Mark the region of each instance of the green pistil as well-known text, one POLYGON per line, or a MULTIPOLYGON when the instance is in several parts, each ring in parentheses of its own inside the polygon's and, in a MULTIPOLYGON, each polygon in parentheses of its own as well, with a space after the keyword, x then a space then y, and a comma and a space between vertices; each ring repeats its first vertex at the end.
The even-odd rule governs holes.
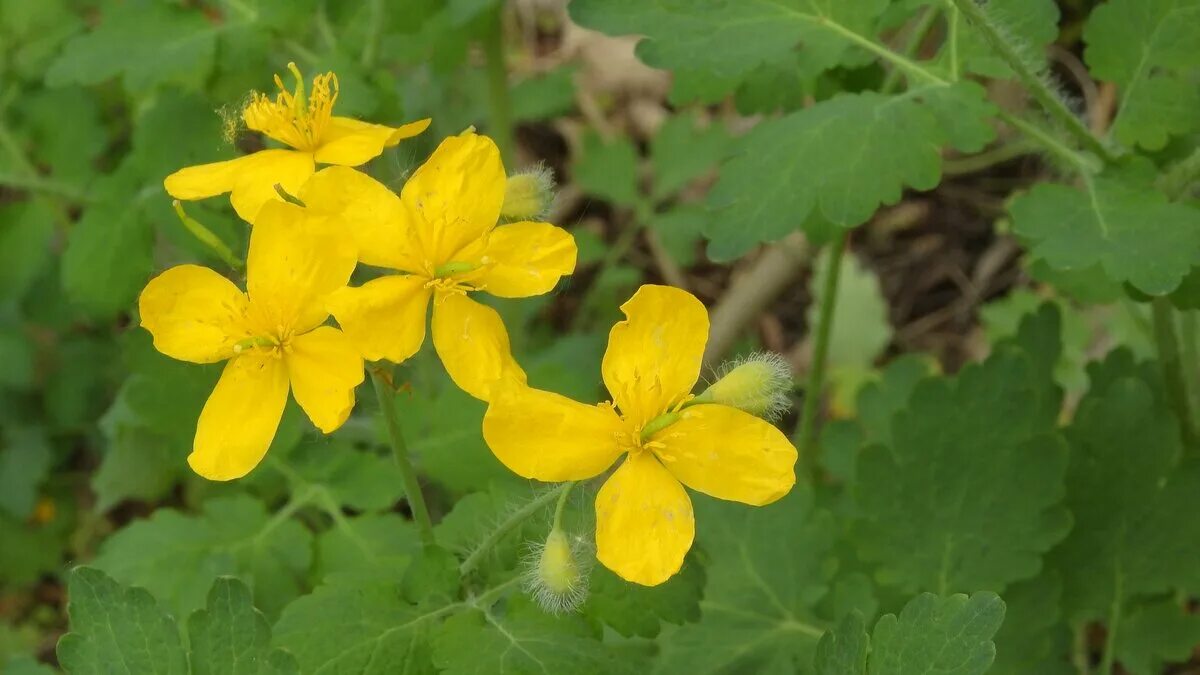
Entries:
POLYGON ((469 262, 451 261, 435 267, 434 274, 435 277, 441 278, 465 272, 469 272, 476 269, 478 265, 469 262))
POLYGON ((680 419, 681 416, 679 412, 671 412, 662 415, 652 420, 643 427, 641 431, 641 441, 645 442, 656 433, 667 427, 680 419))
POLYGON ((278 343, 269 338, 263 337, 250 337, 237 342, 234 347, 235 353, 240 353, 247 350, 259 347, 270 348, 278 346, 278 343))

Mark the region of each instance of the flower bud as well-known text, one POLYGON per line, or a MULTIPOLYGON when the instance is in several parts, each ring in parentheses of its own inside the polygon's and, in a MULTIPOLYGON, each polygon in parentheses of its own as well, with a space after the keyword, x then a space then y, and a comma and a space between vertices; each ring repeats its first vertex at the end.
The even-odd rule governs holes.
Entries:
POLYGON ((769 352, 759 352, 723 365, 719 379, 693 400, 694 403, 713 403, 731 406, 772 421, 778 419, 791 405, 789 394, 793 384, 791 366, 783 356, 769 352))
POLYGON ((555 184, 551 170, 540 164, 531 170, 510 176, 507 181, 504 200, 501 212, 501 217, 509 221, 542 220, 547 216, 555 198, 555 184))
POLYGON ((577 609, 587 597, 589 565, 578 560, 580 552, 561 529, 554 528, 544 543, 535 547, 527 561, 528 566, 525 575, 525 589, 545 612, 555 614, 568 613, 577 609))

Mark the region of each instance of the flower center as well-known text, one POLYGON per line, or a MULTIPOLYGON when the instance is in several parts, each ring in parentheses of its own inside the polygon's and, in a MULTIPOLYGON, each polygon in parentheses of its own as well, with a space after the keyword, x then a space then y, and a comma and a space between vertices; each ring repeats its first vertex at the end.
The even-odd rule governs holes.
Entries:
POLYGON ((311 91, 306 98, 304 77, 294 63, 289 63, 288 68, 296 81, 293 92, 286 91, 282 79, 277 74, 274 79, 279 91, 274 100, 259 92, 253 92, 251 100, 242 111, 242 117, 248 128, 255 130, 299 150, 311 151, 317 148, 332 116, 332 109, 338 95, 338 80, 332 72, 314 76, 311 91))
POLYGON ((291 341, 294 336, 292 330, 280 325, 271 334, 247 337, 235 343, 233 350, 236 356, 257 350, 260 354, 277 358, 281 358, 292 351, 291 341))

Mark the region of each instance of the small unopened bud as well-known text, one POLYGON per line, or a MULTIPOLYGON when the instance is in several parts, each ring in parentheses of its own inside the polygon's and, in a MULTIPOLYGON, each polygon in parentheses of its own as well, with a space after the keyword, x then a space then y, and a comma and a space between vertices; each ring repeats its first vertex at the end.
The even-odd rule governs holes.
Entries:
POLYGON ((759 352, 724 365, 718 380, 692 401, 696 403, 713 403, 727 405, 772 421, 777 420, 791 405, 789 394, 793 384, 791 367, 787 360, 779 354, 768 352, 759 352))
POLYGON ((554 528, 543 544, 535 545, 527 561, 524 587, 542 609, 548 613, 559 614, 575 611, 587 597, 590 568, 586 562, 579 562, 582 545, 574 544, 561 529, 554 528))
POLYGON ((501 212, 503 218, 510 221, 533 220, 543 220, 548 214, 555 199, 555 183, 551 170, 540 164, 533 169, 510 176, 507 180, 505 196, 501 212))

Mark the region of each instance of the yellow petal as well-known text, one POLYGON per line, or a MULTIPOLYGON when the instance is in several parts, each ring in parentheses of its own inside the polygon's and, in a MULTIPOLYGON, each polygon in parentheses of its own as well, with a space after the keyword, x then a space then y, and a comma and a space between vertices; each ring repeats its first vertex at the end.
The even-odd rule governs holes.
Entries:
POLYGON ((480 289, 499 297, 528 297, 543 294, 553 289, 561 277, 572 273, 575 269, 577 250, 572 234, 563 229, 547 223, 531 222, 520 222, 498 227, 490 233, 481 261, 487 270, 478 283, 480 289))
POLYGON ((356 244, 360 261, 366 264, 411 272, 422 271, 420 252, 410 241, 411 216, 401 202, 398 196, 382 184, 363 173, 346 167, 334 166, 317 171, 304 185, 297 196, 309 209, 330 215, 331 223, 352 237, 356 244))
POLYGON ((248 222, 255 223, 258 212, 265 203, 282 200, 274 186, 278 183, 287 193, 295 195, 314 172, 315 167, 311 153, 281 149, 272 149, 258 152, 248 156, 247 161, 238 169, 232 190, 231 203, 240 217, 248 222))
POLYGON ((406 124, 396 128, 364 122, 351 118, 334 116, 330 120, 321 137, 321 145, 316 149, 315 158, 318 163, 333 164, 347 166, 358 166, 381 154, 384 148, 395 146, 400 140, 418 135, 430 125, 431 119, 426 119, 406 124))
POLYGON ((702 303, 689 293, 677 288, 654 285, 644 285, 620 308, 627 318, 612 327, 602 365, 604 383, 624 416, 639 427, 670 409, 687 395, 698 379, 709 327, 707 312, 702 303))
POLYGON ((406 275, 390 275, 371 280, 359 287, 344 287, 327 296, 326 305, 356 349, 368 360, 386 360, 399 363, 411 357, 420 347, 425 337, 427 308, 431 290, 425 288, 426 280, 422 277, 406 275))
POLYGON ((247 336, 245 324, 248 301, 246 296, 229 280, 210 269, 194 265, 181 265, 167 270, 150 281, 139 297, 139 311, 142 326, 152 334, 155 348, 161 353, 176 359, 198 363, 211 363, 232 357, 235 343, 247 336))
POLYGON ((196 200, 232 191, 231 202, 239 217, 251 223, 264 202, 280 199, 274 187, 278 183, 291 194, 295 195, 314 170, 312 154, 292 150, 272 149, 258 152, 232 160, 183 168, 164 179, 164 187, 171 196, 183 200, 196 200))
POLYGON ((746 412, 723 405, 701 404, 680 410, 681 419, 652 436, 654 452, 673 475, 686 486, 713 497, 756 505, 766 505, 786 495, 795 483, 796 449, 784 434, 771 424, 746 412))
POLYGON ((681 484, 649 453, 643 451, 629 456, 600 489, 595 501, 597 558, 602 564, 627 581, 649 586, 660 584, 679 571, 694 538, 695 527, 691 502, 681 484))
POLYGON ((347 337, 339 330, 330 326, 320 326, 312 331, 294 338, 286 358, 293 394, 300 406, 319 429, 328 434, 340 427, 347 419, 355 403, 355 389, 364 379, 362 358, 347 337))
POLYGON ((472 300, 460 293, 444 293, 435 298, 432 325, 433 341, 438 354, 447 371, 457 386, 478 399, 488 401, 492 386, 502 378, 513 378, 521 383, 525 383, 525 374, 512 357, 508 335, 499 314, 493 309, 472 300))
POLYGON ((164 179, 164 188, 174 198, 187 201, 201 199, 226 193, 232 190, 238 170, 251 162, 254 155, 248 155, 230 160, 187 167, 174 172, 164 179))
POLYGON ((483 433, 485 440, 498 459, 516 474, 525 478, 551 482, 589 479, 608 469, 621 453, 617 440, 623 429, 622 423, 611 407, 586 405, 553 393, 514 383, 496 387, 483 421, 483 433))
POLYGON ((267 451, 278 427, 288 396, 288 374, 283 359, 264 352, 254 351, 233 358, 226 366, 214 390, 208 399, 200 415, 192 452, 187 460, 196 473, 211 480, 230 480, 244 476, 258 464, 267 451))
POLYGON ((421 215, 420 231, 416 233, 422 241, 425 254, 437 265, 452 261, 455 254, 467 245, 482 237, 496 225, 504 198, 506 179, 498 148, 491 139, 468 132, 444 140, 425 163, 415 172, 402 188, 401 199, 421 215))
POLYGON ((273 201, 264 205, 255 221, 251 234, 247 262, 247 291, 252 303, 251 321, 256 321, 260 331, 274 332, 281 326, 298 334, 307 332, 328 318, 324 297, 347 283, 356 263, 356 249, 345 234, 337 231, 325 216, 287 202, 273 201))

